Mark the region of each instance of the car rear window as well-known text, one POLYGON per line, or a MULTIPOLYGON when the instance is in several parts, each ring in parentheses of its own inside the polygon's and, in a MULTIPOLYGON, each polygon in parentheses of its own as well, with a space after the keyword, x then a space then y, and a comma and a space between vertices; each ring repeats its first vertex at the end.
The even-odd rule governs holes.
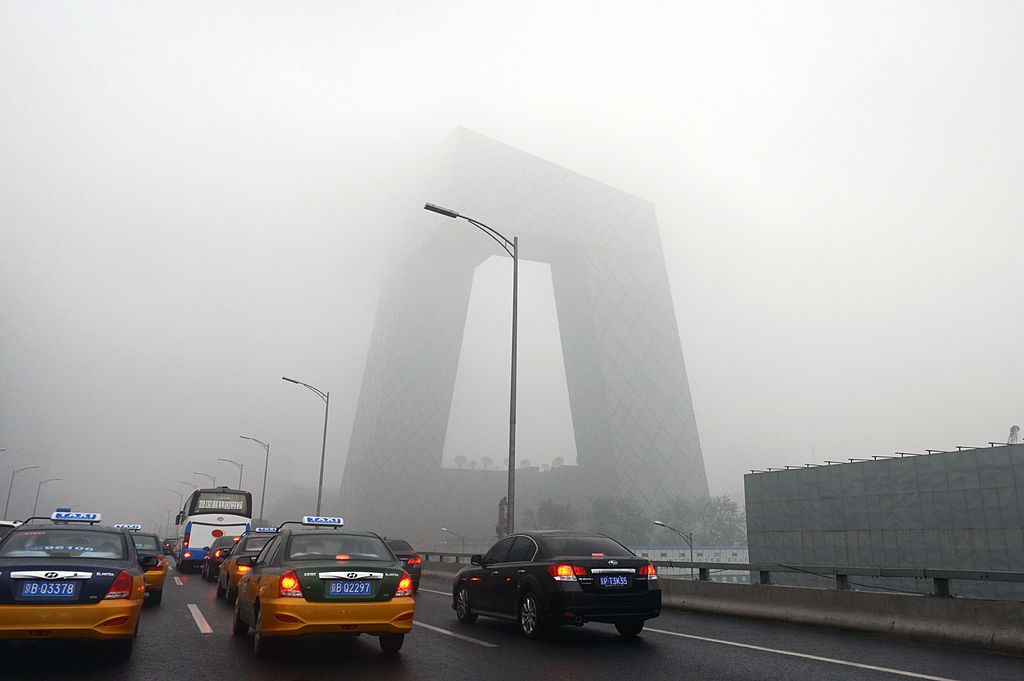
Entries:
POLYGON ((561 536, 559 537, 546 537, 542 540, 552 557, 592 556, 596 555, 614 557, 630 557, 634 554, 617 542, 609 538, 603 537, 585 537, 561 536))
POLYGON ((395 559, 383 541, 375 537, 345 535, 325 531, 312 534, 293 535, 288 550, 288 560, 370 560, 391 561, 395 559))
POLYGON ((249 537, 243 540, 244 542, 238 550, 244 552, 259 553, 273 537, 271 536, 266 536, 264 537, 249 537))
POLYGON ((133 541, 137 550, 148 551, 158 551, 158 545, 157 538, 155 537, 144 535, 133 535, 133 541))
POLYGON ((386 542, 393 551, 400 552, 414 552, 414 550, 408 542, 401 540, 393 539, 395 540, 386 540, 386 542))
POLYGON ((63 528, 14 531, 0 546, 0 557, 57 557, 111 559, 126 559, 126 546, 121 533, 97 531, 80 531, 63 528))

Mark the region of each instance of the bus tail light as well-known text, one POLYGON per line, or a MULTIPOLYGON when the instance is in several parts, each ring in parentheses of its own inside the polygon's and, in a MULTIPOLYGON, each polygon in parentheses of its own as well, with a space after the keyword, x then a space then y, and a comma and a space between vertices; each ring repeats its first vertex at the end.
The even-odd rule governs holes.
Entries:
POLYGON ((411 578, 407 573, 403 572, 402 576, 399 581, 395 593, 395 597, 403 597, 412 596, 413 583, 411 578))
POLYGON ((188 548, 189 544, 190 537, 190 533, 186 532, 183 536, 183 548, 188 548))
POLYGON ((288 570, 280 577, 279 584, 279 597, 295 597, 302 598, 303 594, 300 583, 294 570, 288 570))
POLYGON ((126 571, 121 571, 115 578, 108 590, 104 598, 107 599, 125 599, 129 598, 132 590, 133 582, 131 574, 126 571))

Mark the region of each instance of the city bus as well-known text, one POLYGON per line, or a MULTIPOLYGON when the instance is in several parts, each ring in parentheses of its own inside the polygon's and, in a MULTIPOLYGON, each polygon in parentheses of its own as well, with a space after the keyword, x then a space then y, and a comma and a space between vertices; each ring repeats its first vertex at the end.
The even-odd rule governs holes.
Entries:
POLYGON ((183 525, 182 541, 177 548, 176 558, 178 570, 182 572, 198 571, 210 546, 216 538, 223 536, 239 536, 249 532, 252 512, 251 492, 222 486, 214 488, 200 488, 193 491, 176 519, 178 525, 183 525))

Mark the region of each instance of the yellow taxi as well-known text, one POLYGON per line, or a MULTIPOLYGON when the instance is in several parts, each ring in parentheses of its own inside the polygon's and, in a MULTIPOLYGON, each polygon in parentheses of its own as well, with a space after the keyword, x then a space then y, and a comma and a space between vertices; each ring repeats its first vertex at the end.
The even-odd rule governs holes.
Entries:
POLYGON ((244 535, 236 542, 227 557, 220 566, 217 581, 216 597, 225 598, 228 604, 234 605, 237 596, 239 582, 243 574, 252 568, 238 565, 237 558, 244 556, 257 556, 277 532, 277 528, 255 528, 252 533, 244 535))
POLYGON ((49 518, 32 518, 13 530, 0 544, 0 639, 80 638, 105 640, 113 657, 124 659, 130 657, 145 594, 143 569, 156 565, 156 559, 151 556, 139 556, 129 533, 125 530, 99 525, 101 517, 99 513, 56 512, 49 518))
POLYGON ((244 637, 252 628, 254 653, 262 655, 271 643, 306 634, 369 634, 377 637, 384 654, 396 654, 402 646, 405 635, 412 630, 415 608, 412 580, 381 537, 373 533, 344 531, 341 517, 305 516, 299 528, 284 528, 298 523, 285 523, 257 557, 242 556, 237 559, 238 566, 251 568, 240 578, 234 613, 233 634, 244 637))
POLYGON ((141 524, 117 524, 114 528, 125 529, 130 532, 137 552, 140 557, 147 556, 156 557, 158 565, 145 569, 144 580, 147 602, 155 606, 161 603, 163 590, 168 571, 168 562, 163 553, 159 537, 155 534, 141 532, 141 524))

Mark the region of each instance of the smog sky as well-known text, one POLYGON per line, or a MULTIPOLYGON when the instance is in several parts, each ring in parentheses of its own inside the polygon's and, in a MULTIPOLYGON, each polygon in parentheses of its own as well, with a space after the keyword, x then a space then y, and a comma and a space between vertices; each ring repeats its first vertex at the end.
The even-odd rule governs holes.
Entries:
MULTIPOLYGON (((1024 421, 1024 290, 1022 238, 1024 231, 1024 8, 1018 3, 568 3, 390 2, 60 3, 4 2, 0 10, 0 444, 0 482, 16 466, 40 465, 16 479, 10 516, 25 517, 42 478, 40 510, 71 503, 122 520, 153 522, 152 508, 173 509, 197 470, 234 485, 238 471, 218 456, 244 462, 244 487, 258 490, 264 451, 240 434, 272 442, 268 497, 316 485, 324 405, 312 392, 280 380, 289 375, 331 392, 326 478, 335 494, 342 475, 380 284, 429 230, 471 228, 426 214, 446 140, 461 125, 653 202, 657 212, 711 489, 742 497, 742 474, 750 469, 1004 441, 1012 424, 1024 421)), ((506 456, 510 263, 496 258, 478 269, 444 459, 506 456)), ((537 464, 575 457, 549 272, 543 264, 524 264, 521 297, 519 455, 537 464)), ((475 216, 500 229, 502 215, 475 216)))

